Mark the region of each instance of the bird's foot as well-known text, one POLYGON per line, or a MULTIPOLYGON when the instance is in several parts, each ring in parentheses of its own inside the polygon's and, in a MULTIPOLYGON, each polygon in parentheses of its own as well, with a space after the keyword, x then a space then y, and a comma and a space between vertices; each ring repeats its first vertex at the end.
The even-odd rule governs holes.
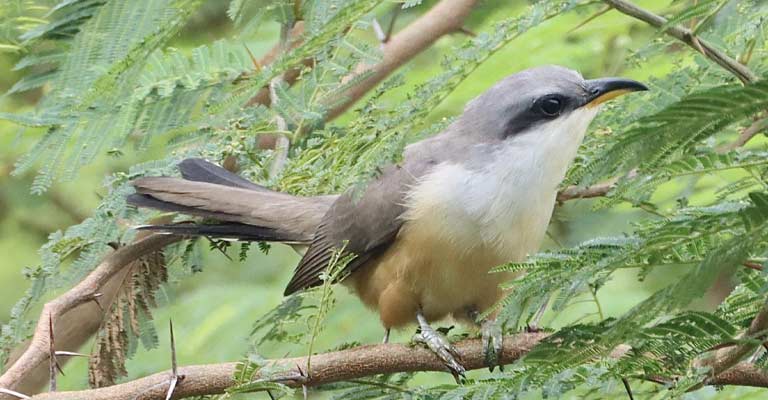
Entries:
POLYGON ((494 319, 486 319, 481 322, 481 334, 484 356, 484 360, 491 373, 497 365, 502 372, 503 370, 503 364, 501 363, 501 359, 503 340, 503 332, 500 324, 494 319))
POLYGON ((534 323, 530 323, 525 325, 524 331, 527 333, 536 333, 543 332, 543 329, 538 326, 538 325, 534 323))
POLYGON ((426 345, 429 349, 441 359, 448 370, 454 377, 457 383, 461 383, 465 376, 466 369, 460 364, 460 355, 445 337, 427 323, 425 318, 420 313, 417 315, 419 322, 419 331, 413 336, 413 341, 419 343, 426 345))

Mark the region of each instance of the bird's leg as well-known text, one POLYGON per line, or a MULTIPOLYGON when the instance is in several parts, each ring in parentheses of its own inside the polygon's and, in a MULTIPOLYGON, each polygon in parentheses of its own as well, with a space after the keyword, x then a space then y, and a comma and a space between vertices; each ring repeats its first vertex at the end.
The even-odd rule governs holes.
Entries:
POLYGON ((390 334, 391 329, 390 328, 386 328, 385 330, 385 334, 382 341, 383 344, 387 344, 389 342, 390 334))
POLYGON ((470 319, 480 326, 481 336, 485 362, 491 373, 497 365, 503 372, 503 365, 500 363, 503 343, 503 332, 501 326, 495 318, 485 318, 481 320, 479 311, 475 309, 469 309, 468 314, 470 319))
POLYGON ((460 356, 446 338, 429 325, 421 310, 418 310, 416 315, 419 326, 419 330, 412 340, 424 344, 443 361, 445 365, 459 384, 461 380, 465 375, 465 368, 459 362, 460 356))

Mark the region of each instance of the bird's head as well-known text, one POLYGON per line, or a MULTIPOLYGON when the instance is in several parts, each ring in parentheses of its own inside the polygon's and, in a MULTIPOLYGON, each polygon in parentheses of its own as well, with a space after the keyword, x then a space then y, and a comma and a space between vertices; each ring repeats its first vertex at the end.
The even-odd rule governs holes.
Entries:
POLYGON ((578 72, 559 66, 545 66, 523 70, 504 79, 474 100, 468 105, 462 118, 462 123, 487 139, 495 140, 519 139, 537 141, 535 136, 544 135, 554 140, 565 140, 570 136, 580 142, 587 127, 604 102, 626 93, 647 90, 646 86, 636 81, 623 78, 608 78, 585 80, 578 72))

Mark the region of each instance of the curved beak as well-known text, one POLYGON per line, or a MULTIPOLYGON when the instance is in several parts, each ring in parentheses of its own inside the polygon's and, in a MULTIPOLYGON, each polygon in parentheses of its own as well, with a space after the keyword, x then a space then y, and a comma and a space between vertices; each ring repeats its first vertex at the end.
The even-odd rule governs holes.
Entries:
POLYGON ((595 107, 607 101, 624 94, 631 92, 649 90, 646 86, 639 82, 630 79, 620 78, 601 78, 601 79, 586 80, 588 95, 585 104, 586 107, 595 107))

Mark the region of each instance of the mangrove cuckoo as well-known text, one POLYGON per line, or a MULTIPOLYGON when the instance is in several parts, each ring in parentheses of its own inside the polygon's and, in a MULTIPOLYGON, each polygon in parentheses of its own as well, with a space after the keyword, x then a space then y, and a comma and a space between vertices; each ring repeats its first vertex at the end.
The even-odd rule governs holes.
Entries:
POLYGON ((266 189, 201 159, 188 159, 180 163, 181 177, 143 177, 132 182, 137 192, 128 199, 134 205, 204 217, 217 223, 152 226, 148 229, 175 234, 305 244, 309 245, 285 291, 286 295, 322 284, 322 277, 336 248, 355 257, 346 265, 344 282, 367 306, 377 311, 386 330, 402 327, 415 320, 420 328, 417 337, 442 359, 455 377, 465 372, 452 346, 428 324, 449 316, 480 324, 489 363, 501 349, 501 330, 492 316, 481 322, 475 319, 504 295, 499 283, 512 279, 507 273, 488 273, 491 268, 507 262, 524 260, 526 256, 537 251, 544 237, 555 204, 558 187, 601 103, 627 92, 648 90, 643 84, 632 80, 616 78, 585 80, 579 73, 556 65, 528 69, 505 78, 466 105, 462 115, 439 134, 407 146, 401 162, 385 166, 361 192, 350 190, 340 195, 299 197, 266 189))

